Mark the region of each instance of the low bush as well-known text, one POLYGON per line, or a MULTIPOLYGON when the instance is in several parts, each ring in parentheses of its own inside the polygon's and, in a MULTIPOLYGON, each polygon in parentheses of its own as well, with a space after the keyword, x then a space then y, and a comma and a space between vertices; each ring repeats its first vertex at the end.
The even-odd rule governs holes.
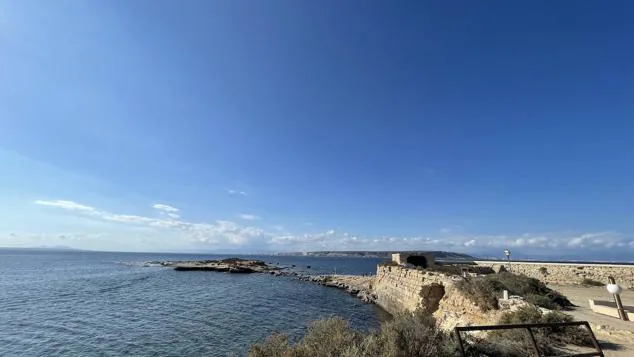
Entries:
POLYGON ((590 286, 602 286, 607 285, 603 283, 592 279, 586 278, 584 278, 581 283, 581 285, 590 286))
MULTIPOLYGON (((365 356, 378 357, 447 357, 459 355, 458 347, 452 335, 437 328, 435 320, 430 314, 417 313, 400 315, 382 324, 380 330, 363 333, 350 327, 347 321, 337 317, 326 318, 312 323, 308 329, 306 335, 295 344, 291 344, 287 335, 274 334, 265 341, 252 346, 249 352, 249 357, 361 357, 365 356)), ((491 331, 486 339, 465 335, 467 356, 490 357, 527 357, 533 355, 533 348, 525 329, 491 331)), ((560 352, 561 347, 572 344, 576 345, 591 346, 591 340, 586 331, 576 327, 554 329, 534 329, 534 335, 542 354, 552 354, 560 352)), ((571 321, 571 317, 560 312, 542 313, 540 309, 533 307, 526 307, 503 315, 500 324, 564 322, 571 321)))
POLYGON ((495 272, 493 268, 484 266, 479 266, 472 264, 449 264, 441 265, 443 264, 438 264, 430 267, 425 270, 438 272, 450 275, 455 275, 462 276, 464 272, 476 274, 480 274, 485 275, 490 274, 494 274, 495 272))
MULTIPOLYGON (((486 339, 476 339, 469 345, 470 355, 482 355, 492 357, 502 356, 517 357, 528 357, 534 355, 534 348, 526 329, 512 329, 510 330, 499 330, 490 332, 486 339)), ((562 348, 568 345, 592 346, 592 341, 588 332, 581 328, 574 327, 532 329, 538 347, 542 355, 553 355, 562 352, 562 348)), ((526 306, 515 311, 504 314, 498 323, 502 324, 569 322, 574 320, 570 316, 557 311, 544 314, 538 307, 526 306)))
POLYGON ((482 311, 486 312, 486 311, 498 309, 498 299, 501 295, 501 293, 505 288, 498 280, 481 277, 477 277, 475 278, 462 280, 455 285, 466 297, 477 305, 482 311))
POLYGON ((389 260, 379 263, 380 266, 399 266, 399 264, 391 260, 389 260))
POLYGON ((388 357, 448 357, 457 355, 457 347, 450 335, 436 328, 435 320, 428 314, 409 314, 398 316, 391 320, 383 323, 380 330, 364 334, 351 328, 345 320, 335 317, 319 320, 311 324, 305 336, 295 345, 291 345, 287 336, 278 334, 272 336, 264 342, 255 344, 249 352, 249 357, 355 357, 359 356, 388 357))
POLYGON ((521 275, 517 275, 512 273, 504 272, 502 273, 482 276, 466 279, 456 284, 457 288, 468 298, 484 311, 486 311, 498 308, 497 300, 501 295, 503 290, 508 290, 510 295, 518 295, 523 297, 530 303, 542 307, 553 310, 565 309, 574 306, 566 297, 555 291, 549 288, 543 283, 536 279, 521 275))

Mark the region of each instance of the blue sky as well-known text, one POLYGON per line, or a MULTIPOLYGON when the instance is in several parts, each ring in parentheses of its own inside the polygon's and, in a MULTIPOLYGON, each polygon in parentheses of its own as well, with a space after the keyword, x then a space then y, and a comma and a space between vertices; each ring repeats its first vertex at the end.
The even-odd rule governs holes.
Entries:
POLYGON ((313 250, 394 249, 449 250, 497 256, 507 246, 520 256, 561 256, 600 259, 630 259, 634 253, 634 31, 632 2, 566 1, 411 2, 338 1, 54 1, 0 1, 0 231, 0 246, 64 245, 86 249, 202 252, 229 249, 246 252, 313 250))

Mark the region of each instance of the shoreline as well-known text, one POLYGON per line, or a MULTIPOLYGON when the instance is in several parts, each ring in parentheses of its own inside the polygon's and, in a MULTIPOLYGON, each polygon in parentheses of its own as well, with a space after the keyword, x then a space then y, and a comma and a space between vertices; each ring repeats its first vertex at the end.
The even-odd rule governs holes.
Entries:
POLYGON ((376 275, 355 275, 307 274, 293 270, 294 266, 291 268, 274 265, 270 265, 260 260, 250 260, 238 258, 229 258, 221 260, 183 261, 151 261, 143 263, 145 267, 165 267, 172 268, 176 271, 205 271, 246 274, 267 274, 278 277, 287 277, 345 291, 351 295, 356 297, 367 303, 376 304, 377 296, 372 288, 376 275))
POLYGON ((360 275, 314 275, 298 273, 299 272, 283 272, 271 273, 271 275, 295 278, 297 280, 309 282, 328 287, 334 288, 345 291, 351 295, 356 297, 367 303, 375 304, 376 306, 377 296, 372 288, 376 275, 370 275, 366 276, 360 275))

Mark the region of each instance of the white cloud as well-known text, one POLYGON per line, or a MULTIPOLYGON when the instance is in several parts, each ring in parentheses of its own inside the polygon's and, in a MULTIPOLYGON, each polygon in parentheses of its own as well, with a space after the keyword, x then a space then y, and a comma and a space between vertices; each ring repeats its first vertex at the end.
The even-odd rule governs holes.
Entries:
POLYGON ((243 191, 232 190, 228 190, 228 193, 232 195, 237 195, 246 196, 247 194, 247 192, 243 191))
POLYGON ((634 237, 616 232, 551 232, 535 234, 528 233, 513 235, 493 235, 461 233, 465 231, 463 227, 442 230, 434 235, 394 236, 367 236, 344 231, 326 230, 317 233, 291 232, 280 225, 272 226, 266 230, 248 225, 260 217, 250 214, 240 214, 243 223, 221 220, 209 222, 190 222, 183 219, 173 211, 166 211, 164 206, 177 210, 172 206, 162 205, 157 209, 164 213, 159 218, 109 212, 72 201, 58 200, 51 201, 37 200, 35 204, 57 208, 110 222, 118 227, 137 227, 135 232, 142 230, 147 234, 157 234, 166 235, 176 242, 223 247, 241 246, 251 248, 266 248, 279 251, 292 250, 454 250, 466 252, 500 252, 506 247, 522 254, 529 252, 551 252, 564 251, 568 253, 590 250, 595 251, 612 249, 620 252, 634 250, 634 237))
POLYGON ((179 209, 168 205, 162 204, 156 204, 152 205, 152 207, 158 210, 166 212, 178 212, 179 210, 179 209))
MULTIPOLYGON (((505 248, 515 248, 519 252, 530 254, 537 252, 549 253, 558 249, 571 248, 603 250, 613 247, 634 248, 634 237, 611 232, 588 233, 579 235, 560 233, 532 234, 523 234, 516 236, 501 235, 443 234, 438 237, 429 236, 389 237, 391 236, 376 237, 358 236, 347 232, 339 233, 331 230, 320 233, 294 235, 290 234, 274 235, 268 243, 293 250, 442 250, 454 250, 476 254, 480 252, 500 252, 505 248)), ((568 249, 569 254, 574 250, 568 249)))
POLYGON ((152 205, 153 207, 162 211, 167 211, 168 218, 155 218, 136 215, 122 214, 118 214, 100 210, 70 201, 45 201, 37 200, 35 204, 51 206, 67 210, 78 211, 108 221, 123 224, 130 224, 148 227, 163 231, 181 233, 187 239, 192 242, 206 244, 233 245, 246 245, 254 242, 255 239, 259 239, 270 235, 261 229, 254 227, 244 227, 229 221, 216 221, 212 223, 202 223, 190 222, 182 220, 179 215, 172 212, 179 210, 170 206, 159 204, 152 205))
POLYGON ((51 201, 43 200, 37 200, 33 203, 40 205, 55 207, 70 210, 90 212, 94 212, 96 210, 92 207, 88 206, 76 203, 77 202, 62 200, 55 200, 51 201))
POLYGON ((239 214, 240 218, 244 220, 257 220, 262 218, 256 215, 250 214, 239 214))

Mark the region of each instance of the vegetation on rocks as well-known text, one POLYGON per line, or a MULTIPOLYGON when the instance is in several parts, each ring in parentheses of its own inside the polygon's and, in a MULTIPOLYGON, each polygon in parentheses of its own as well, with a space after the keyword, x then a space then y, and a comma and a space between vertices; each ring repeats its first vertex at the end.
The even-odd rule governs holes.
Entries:
MULTIPOLYGON (((281 334, 274 334, 265 341, 254 345, 249 352, 249 357, 357 357, 361 356, 384 357, 446 357, 460 355, 454 336, 437 328, 435 320, 430 314, 417 313, 398 315, 392 320, 383 323, 379 331, 373 331, 366 333, 351 328, 346 320, 336 317, 326 318, 312 323, 305 336, 293 345, 288 336, 281 334)), ((490 332, 486 338, 462 335, 466 338, 466 352, 468 356, 489 357, 518 357, 531 356, 533 348, 525 330, 504 330, 490 332)), ((576 345, 591 346, 591 341, 587 332, 577 327, 569 327, 561 329, 534 329, 535 337, 542 353, 553 354, 566 345, 576 345)), ((501 324, 561 322, 573 321, 571 317, 557 311, 545 314, 535 307, 529 306, 504 314, 500 320, 501 324)))
POLYGON ((602 282, 587 278, 584 278, 581 283, 581 285, 588 286, 603 286, 607 284, 602 283, 602 282))
POLYGON ((472 274, 493 274, 494 272, 493 268, 485 266, 480 266, 473 264, 459 264, 461 265, 448 264, 444 265, 440 264, 437 264, 422 270, 432 271, 450 275, 456 275, 461 276, 465 273, 472 274))
POLYGON ((379 262, 379 266, 399 266, 399 264, 391 260, 387 260, 389 261, 384 261, 380 263, 379 262))
POLYGON ((503 290, 508 290, 510 295, 517 295, 521 296, 529 303, 545 308, 553 310, 565 309, 573 305, 566 297, 555 291, 549 288, 542 282, 536 279, 507 272, 502 273, 486 275, 466 279, 456 284, 457 288, 468 298, 484 311, 494 310, 498 308, 498 304, 497 300, 501 297, 503 290))
MULTIPOLYGON (((488 334, 486 338, 472 338, 468 347, 469 355, 474 356, 503 357, 527 357, 535 355, 534 348, 525 329, 494 330, 488 334)), ((592 341, 589 332, 582 328, 574 326, 561 328, 541 328, 532 330, 539 349, 542 355, 555 355, 561 352, 562 348, 569 345, 586 346, 592 346, 592 341)), ((532 306, 525 306, 513 312, 508 312, 503 315, 498 323, 503 324, 542 323, 565 322, 573 321, 573 317, 557 311, 543 313, 539 308, 532 306)))
POLYGON ((363 333, 350 327, 347 321, 337 317, 333 317, 317 321, 311 324, 305 336, 295 344, 291 344, 288 336, 279 334, 274 335, 264 342, 254 345, 249 352, 249 357, 345 357, 362 356, 391 357, 425 357, 429 356, 448 357, 457 355, 457 346, 449 334, 436 328, 435 321, 430 315, 416 314, 408 314, 395 317, 392 321, 383 322, 380 330, 367 333, 363 333))

